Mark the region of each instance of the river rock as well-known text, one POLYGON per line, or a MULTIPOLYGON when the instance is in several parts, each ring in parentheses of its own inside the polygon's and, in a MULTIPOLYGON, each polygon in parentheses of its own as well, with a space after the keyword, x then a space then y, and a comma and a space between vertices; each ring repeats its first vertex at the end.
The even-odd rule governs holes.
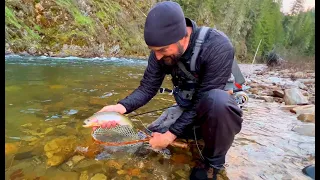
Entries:
POLYGON ((315 124, 302 124, 304 125, 297 126, 293 128, 293 132, 294 131, 302 135, 309 136, 315 136, 315 124))
POLYGON ((248 90, 253 94, 257 94, 256 95, 259 93, 259 89, 257 88, 252 88, 248 90))
POLYGON ((96 174, 92 177, 91 178, 90 180, 107 180, 107 177, 103 174, 100 173, 96 174))
POLYGON ((79 179, 80 180, 88 180, 89 179, 88 172, 89 171, 85 171, 81 172, 79 179))
POLYGON ((289 111, 294 108, 300 106, 298 105, 283 105, 279 108, 283 110, 288 110, 289 111))
POLYGON ((305 84, 305 85, 310 84, 314 84, 315 83, 315 79, 297 79, 297 81, 298 81, 305 84))
POLYGON ((303 104, 308 104, 308 101, 306 97, 304 96, 303 95, 299 89, 295 88, 290 88, 292 89, 286 89, 284 92, 284 100, 286 105, 290 105, 303 104))
POLYGON ((81 172, 89 169, 93 170, 91 169, 98 169, 98 170, 102 168, 102 163, 100 163, 93 159, 84 159, 74 166, 72 170, 74 171, 81 172))
POLYGON ((308 77, 311 78, 309 77, 314 78, 315 77, 315 73, 313 72, 307 72, 307 77, 308 77))
POLYGON ((278 97, 283 98, 284 96, 284 92, 281 90, 273 90, 273 95, 274 97, 278 97))
POLYGON ((290 110, 290 111, 299 115, 300 114, 305 113, 309 113, 314 114, 315 112, 315 105, 311 104, 312 105, 308 105, 296 106, 291 109, 290 110))
POLYGON ((50 166, 55 166, 59 165, 65 161, 67 159, 72 156, 76 143, 76 136, 72 135, 73 136, 64 136, 54 139, 50 141, 44 146, 44 150, 47 157, 47 165, 50 166))
POLYGON ((304 97, 305 96, 308 97, 309 95, 310 94, 306 91, 301 89, 300 91, 304 97))
POLYGON ((17 152, 18 152, 19 148, 20 142, 17 142, 13 143, 5 143, 5 155, 14 154, 17 152))
POLYGON ((181 170, 176 171, 175 173, 181 177, 181 178, 186 179, 188 176, 186 171, 179 169, 181 170))
POLYGON ((44 179, 57 180, 78 180, 79 178, 79 174, 76 172, 66 172, 59 170, 61 171, 52 170, 45 174, 44 179))
POLYGON ((123 167, 124 163, 125 162, 120 161, 116 161, 112 159, 113 160, 109 160, 106 162, 106 166, 114 168, 118 170, 119 170, 123 167))
POLYGON ((306 85, 299 81, 294 81, 293 84, 294 85, 297 87, 301 88, 299 89, 307 90, 308 89, 306 85))
POLYGON ((273 96, 274 95, 273 90, 267 90, 266 92, 267 96, 273 96))
POLYGON ((80 155, 76 155, 74 156, 67 162, 66 161, 66 165, 70 167, 71 168, 72 168, 79 162, 86 157, 80 155))
POLYGON ((315 121, 315 115, 311 113, 302 113, 304 114, 300 114, 297 118, 297 119, 302 121, 305 122, 310 122, 314 123, 315 121))
POLYGON ((268 79, 271 83, 276 84, 280 83, 282 80, 281 78, 277 77, 269 77, 268 79))
POLYGON ((310 96, 309 99, 308 99, 311 104, 315 104, 315 96, 310 96))
POLYGON ((280 103, 284 102, 283 98, 275 97, 273 98, 275 102, 280 103))
POLYGON ((296 72, 292 74, 292 77, 297 78, 304 78, 305 77, 305 73, 301 72, 296 72))
POLYGON ((261 96, 260 99, 264 100, 266 102, 273 102, 274 101, 273 97, 269 96, 261 96))
POLYGON ((35 55, 37 51, 35 47, 31 47, 27 50, 29 54, 34 55, 35 55))
POLYGON ((27 151, 23 152, 20 152, 16 154, 15 153, 14 159, 17 160, 21 160, 31 158, 34 156, 33 151, 27 151))

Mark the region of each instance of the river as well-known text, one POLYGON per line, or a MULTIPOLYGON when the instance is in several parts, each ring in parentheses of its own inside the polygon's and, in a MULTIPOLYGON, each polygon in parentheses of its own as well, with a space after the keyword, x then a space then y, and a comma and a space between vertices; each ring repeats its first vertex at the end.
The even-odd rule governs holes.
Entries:
MULTIPOLYGON (((119 100, 125 97, 137 87, 147 64, 146 60, 113 58, 97 58, 87 59, 71 57, 67 58, 25 57, 10 55, 5 59, 5 105, 6 179, 22 178, 29 179, 89 179, 94 176, 100 176, 109 179, 187 179, 189 171, 192 167, 190 152, 177 148, 170 148, 172 155, 171 159, 165 159, 159 154, 150 152, 147 156, 125 156, 97 161, 92 158, 75 155, 65 158, 64 162, 56 166, 48 167, 45 145, 54 139, 73 136, 77 137, 76 145, 79 146, 90 143, 90 129, 82 128, 83 120, 99 110, 105 105, 115 104, 119 100), (73 161, 75 156, 82 160, 73 161)), ((292 113, 281 110, 278 103, 267 103, 260 100, 251 99, 244 110, 244 121, 242 131, 237 135, 234 143, 227 156, 227 171, 229 179, 310 179, 302 174, 301 169, 313 162, 315 143, 315 138, 298 134, 290 130, 294 125, 301 124, 292 113)), ((146 105, 133 113, 140 113, 169 106, 174 103, 173 97, 167 94, 158 94, 146 105)), ((139 129, 156 119, 162 113, 159 111, 138 116, 133 118, 134 123, 139 129)), ((170 78, 168 75, 163 83, 163 87, 171 88, 170 78)), ((248 69, 248 65, 241 65, 241 69, 248 69)), ((61 150, 59 157, 64 157, 61 150)))

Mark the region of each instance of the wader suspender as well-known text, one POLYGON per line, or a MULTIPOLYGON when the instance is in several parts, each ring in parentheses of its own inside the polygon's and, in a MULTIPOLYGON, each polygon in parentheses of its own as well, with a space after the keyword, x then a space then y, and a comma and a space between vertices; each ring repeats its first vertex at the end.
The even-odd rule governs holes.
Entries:
MULTIPOLYGON (((209 29, 209 27, 201 27, 198 37, 196 40, 196 42, 191 59, 190 64, 190 70, 191 72, 195 72, 195 67, 197 58, 202 45, 205 39, 205 37, 209 29)), ((234 60, 232 66, 232 75, 234 76, 235 82, 235 86, 240 89, 242 84, 245 83, 245 80, 239 67, 235 59, 234 60)), ((189 78, 192 80, 197 81, 197 78, 195 77, 188 71, 186 69, 182 62, 178 61, 178 65, 179 67, 187 76, 189 78)), ((233 82, 232 84, 231 82, 232 86, 234 86, 233 82)))
MULTIPOLYGON (((201 27, 198 37, 196 40, 196 42, 191 59, 190 64, 190 71, 194 73, 195 73, 195 67, 197 58, 202 45, 205 39, 205 37, 209 29, 209 27, 201 27)), ((236 91, 242 90, 242 84, 246 83, 245 82, 245 78, 244 78, 240 69, 235 59, 233 60, 232 69, 232 74, 234 77, 235 82, 227 82, 226 87, 227 88, 231 88, 235 90, 235 86, 237 90, 236 91)), ((179 60, 177 64, 179 67, 185 74, 190 80, 197 82, 199 80, 194 76, 185 68, 184 64, 180 61, 179 60)), ((173 91, 169 89, 165 88, 160 88, 160 93, 164 93, 164 91, 170 92, 171 95, 173 91)))

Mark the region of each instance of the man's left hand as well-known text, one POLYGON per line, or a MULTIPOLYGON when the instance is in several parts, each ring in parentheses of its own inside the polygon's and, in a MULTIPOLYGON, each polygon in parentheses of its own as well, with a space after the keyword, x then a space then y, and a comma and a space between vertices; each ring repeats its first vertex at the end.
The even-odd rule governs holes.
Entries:
POLYGON ((176 139, 176 136, 169 131, 167 131, 167 132, 163 134, 161 133, 156 132, 152 133, 152 137, 149 141, 149 145, 150 144, 152 148, 157 149, 161 149, 165 148, 170 144, 176 139))

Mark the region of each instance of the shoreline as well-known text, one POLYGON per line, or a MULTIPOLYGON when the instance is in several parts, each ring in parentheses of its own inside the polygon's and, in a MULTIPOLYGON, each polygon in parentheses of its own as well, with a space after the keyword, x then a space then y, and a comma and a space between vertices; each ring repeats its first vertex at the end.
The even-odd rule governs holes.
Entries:
POLYGON ((72 57, 79 58, 121 58, 130 59, 147 60, 148 58, 148 56, 133 56, 135 55, 127 56, 123 55, 105 56, 87 56, 89 57, 81 56, 71 56, 73 55, 66 56, 68 55, 64 56, 54 55, 52 56, 44 54, 41 54, 33 55, 26 52, 17 53, 5 52, 5 57, 9 56, 13 56, 30 57, 44 57, 42 56, 49 58, 68 58, 72 57))

